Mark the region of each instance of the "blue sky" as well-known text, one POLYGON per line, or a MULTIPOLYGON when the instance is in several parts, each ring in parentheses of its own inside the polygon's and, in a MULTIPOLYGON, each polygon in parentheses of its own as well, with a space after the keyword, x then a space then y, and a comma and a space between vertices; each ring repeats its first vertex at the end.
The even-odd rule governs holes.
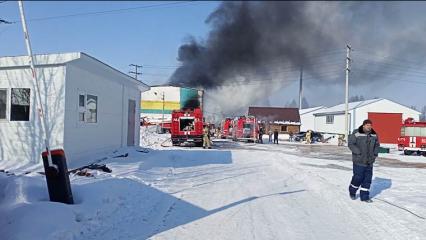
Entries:
MULTIPOLYGON (((30 21, 30 19, 53 16, 66 15, 76 13, 108 10, 142 6, 149 6, 161 4, 168 2, 55 2, 24 2, 25 9, 34 53, 50 53, 80 51, 85 52, 125 72, 129 71, 128 64, 133 63, 147 66, 142 70, 147 74, 142 76, 143 80, 150 84, 166 81, 168 77, 175 68, 169 67, 148 67, 151 66, 175 66, 179 63, 176 60, 177 50, 187 36, 192 35, 198 38, 205 36, 209 29, 204 20, 217 6, 219 2, 200 2, 184 3, 141 9, 137 9, 110 14, 70 17, 40 21, 30 21)), ((19 23, 10 25, 0 25, 0 55, 5 56, 26 54, 21 25, 19 23)), ((18 2, 5 2, 0 4, 0 17, 9 21, 19 20, 18 2)))
MULTIPOLYGON (((86 12, 99 11, 163 4, 168 2, 82 2, 35 2, 29 1, 24 4, 34 53, 51 53, 80 51, 85 52, 97 58, 126 73, 130 70, 129 64, 133 63, 145 66, 141 80, 149 84, 158 84, 166 82, 178 63, 176 59, 179 47, 189 35, 205 40, 210 28, 204 21, 221 2, 195 2, 132 10, 108 14, 61 18, 42 21, 31 21, 31 19, 86 12)), ((362 95, 366 98, 381 97, 396 101, 408 106, 414 105, 420 108, 426 104, 426 84, 406 83, 399 81, 392 81, 353 86, 350 90, 350 95, 362 95)), ((329 105, 341 103, 344 99, 344 76, 342 73, 342 84, 318 85, 308 81, 305 82, 305 93, 310 105, 329 105)), ((26 55, 22 29, 20 23, 8 25, 0 24, 0 56, 26 55)), ((280 106, 298 97, 298 84, 296 80, 294 83, 267 97, 272 106, 280 106)), ((19 11, 17 2, 0 2, 0 18, 10 21, 19 20, 19 11)), ((404 79, 419 81, 425 81, 418 77, 408 76, 404 79)), ((345 56, 341 55, 344 63, 345 56)))

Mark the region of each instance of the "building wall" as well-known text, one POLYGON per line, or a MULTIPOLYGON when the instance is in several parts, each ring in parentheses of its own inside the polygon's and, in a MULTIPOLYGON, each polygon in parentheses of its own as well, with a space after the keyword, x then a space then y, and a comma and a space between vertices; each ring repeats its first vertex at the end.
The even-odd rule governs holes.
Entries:
POLYGON ((404 106, 385 99, 381 101, 380 101, 361 107, 356 110, 356 114, 353 129, 357 128, 361 125, 362 125, 363 120, 367 119, 368 117, 368 113, 370 112, 383 113, 402 113, 402 118, 403 120, 409 117, 413 118, 417 121, 419 121, 420 114, 413 110, 409 108, 404 106))
MULTIPOLYGON (((333 124, 327 124, 326 121, 326 116, 315 116, 315 131, 326 133, 340 134, 344 134, 345 130, 345 116, 344 114, 340 114, 338 115, 334 115, 334 120, 333 124)), ((352 119, 351 119, 353 115, 353 111, 349 111, 349 120, 348 125, 351 126, 352 119)))
MULTIPOLYGON (((409 108, 404 106, 385 99, 381 100, 349 111, 349 121, 348 125, 349 133, 356 129, 361 125, 364 120, 368 118, 368 113, 402 113, 402 118, 405 119, 409 117, 414 118, 417 122, 419 119, 419 113, 409 108)), ((345 118, 344 114, 334 115, 334 124, 326 124, 326 116, 315 116, 314 121, 315 130, 320 132, 344 134, 345 127, 345 118)))
POLYGON ((269 126, 272 131, 278 130, 279 133, 289 133, 290 131, 294 133, 298 133, 300 130, 300 126, 294 125, 277 124, 271 124, 269 126), (282 126, 284 126, 286 127, 286 131, 282 131, 282 126))
POLYGON ((312 113, 308 113, 306 114, 300 115, 301 121, 301 131, 314 130, 315 130, 315 119, 313 114, 312 113))
POLYGON ((65 114, 66 118, 65 123, 65 141, 64 148, 69 159, 78 161, 82 159, 95 158, 96 154, 122 147, 127 145, 128 113, 128 99, 136 101, 135 130, 135 145, 139 145, 139 140, 140 92, 135 84, 133 84, 120 74, 113 70, 101 64, 83 59, 80 59, 67 64, 65 114), (85 123, 79 121, 78 98, 80 93, 85 94, 91 94, 98 97, 97 112, 97 123, 85 123))
POLYGON ((320 107, 318 108, 305 113, 300 114, 301 122, 300 131, 304 131, 311 130, 317 131, 315 127, 315 118, 314 114, 324 108, 320 107))
POLYGON ((161 122, 163 115, 163 104, 162 95, 164 92, 164 121, 171 121, 171 112, 174 110, 180 109, 180 88, 168 86, 162 87, 153 87, 148 91, 141 93, 141 118, 147 118, 155 122, 161 122))
MULTIPOLYGON (((0 68, 0 88, 8 88, 8 106, 9 110, 8 117, 10 117, 10 88, 30 88, 30 118, 28 122, 20 121, 4 121, 0 120, 0 168, 11 169, 22 167, 26 165, 33 165, 41 162, 41 153, 44 148, 44 135, 42 131, 37 108, 36 88, 33 82, 29 67, 18 67, 0 68)), ((43 105, 46 109, 45 115, 49 124, 50 144, 52 148, 63 147, 63 138, 65 94, 64 78, 65 72, 65 67, 61 65, 51 66, 37 67, 37 72, 38 78, 41 83, 41 90, 43 105)))

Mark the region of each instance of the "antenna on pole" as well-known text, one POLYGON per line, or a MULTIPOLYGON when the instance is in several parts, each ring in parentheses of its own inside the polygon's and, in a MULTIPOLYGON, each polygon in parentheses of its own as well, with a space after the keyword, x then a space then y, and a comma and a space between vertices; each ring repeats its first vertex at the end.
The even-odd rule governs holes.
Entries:
POLYGON ((28 54, 30 67, 32 75, 33 82, 35 83, 36 89, 36 93, 38 104, 38 113, 41 124, 42 130, 44 134, 44 141, 47 154, 48 165, 57 169, 57 165, 53 164, 50 150, 50 138, 47 130, 48 128, 48 122, 45 115, 45 111, 43 110, 43 106, 41 98, 40 85, 37 76, 35 68, 34 59, 31 46, 29 35, 27 28, 24 11, 23 1, 18 1, 20 12, 21 21, 23 29, 26 46, 27 52, 28 54))

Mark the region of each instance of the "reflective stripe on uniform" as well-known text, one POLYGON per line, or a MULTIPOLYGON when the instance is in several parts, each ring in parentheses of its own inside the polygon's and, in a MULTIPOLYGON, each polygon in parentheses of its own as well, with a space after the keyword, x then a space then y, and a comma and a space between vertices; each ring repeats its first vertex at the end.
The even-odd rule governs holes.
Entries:
POLYGON ((355 186, 352 184, 350 184, 350 186, 356 189, 360 188, 358 187, 360 186, 355 186))
POLYGON ((367 136, 367 134, 363 133, 356 132, 354 135, 357 137, 362 136, 367 136))
POLYGON ((361 186, 360 191, 368 191, 370 190, 366 188, 362 188, 361 186))

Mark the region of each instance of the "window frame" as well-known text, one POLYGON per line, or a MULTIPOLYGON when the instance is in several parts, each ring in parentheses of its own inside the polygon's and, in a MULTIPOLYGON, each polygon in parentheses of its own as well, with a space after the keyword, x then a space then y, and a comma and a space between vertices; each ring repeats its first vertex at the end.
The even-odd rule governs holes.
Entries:
POLYGON ((88 101, 89 97, 88 97, 89 95, 96 98, 96 106, 95 110, 96 110, 95 120, 94 122, 90 121, 90 122, 86 120, 89 118, 85 117, 85 122, 89 124, 94 124, 98 123, 98 101, 99 97, 97 95, 91 94, 86 94, 86 113, 89 113, 90 112, 88 108, 88 101))
POLYGON ((8 121, 11 122, 29 122, 33 119, 31 119, 31 114, 32 110, 31 107, 33 103, 32 102, 31 95, 33 91, 32 90, 30 87, 13 87, 9 88, 9 93, 8 98, 9 104, 9 110, 8 121), (12 120, 12 93, 13 89, 27 89, 29 90, 28 109, 28 120, 12 120))
POLYGON ((82 124, 86 122, 86 93, 84 92, 79 91, 78 93, 77 104, 77 111, 78 109, 77 119, 78 123, 82 124), (80 96, 84 96, 84 107, 80 106, 80 96), (80 114, 83 113, 83 121, 80 120, 80 114))
POLYGON ((5 122, 9 121, 10 117, 9 114, 10 116, 10 102, 9 98, 10 98, 9 88, 0 88, 0 92, 1 90, 5 90, 6 92, 6 105, 5 118, 3 119, 0 118, 0 122, 5 122))
POLYGON ((82 125, 89 124, 93 125, 98 124, 99 118, 99 96, 95 94, 89 93, 82 91, 78 91, 77 100, 77 121, 80 126, 82 125), (87 108, 88 104, 88 97, 89 95, 96 98, 96 118, 94 122, 90 121, 88 121, 89 109, 87 108), (84 96, 84 106, 80 106, 80 96, 84 96), (84 114, 84 119, 82 122, 80 119, 80 115, 81 113, 84 114))
POLYGON ((326 115, 326 124, 334 124, 334 115, 326 115))

